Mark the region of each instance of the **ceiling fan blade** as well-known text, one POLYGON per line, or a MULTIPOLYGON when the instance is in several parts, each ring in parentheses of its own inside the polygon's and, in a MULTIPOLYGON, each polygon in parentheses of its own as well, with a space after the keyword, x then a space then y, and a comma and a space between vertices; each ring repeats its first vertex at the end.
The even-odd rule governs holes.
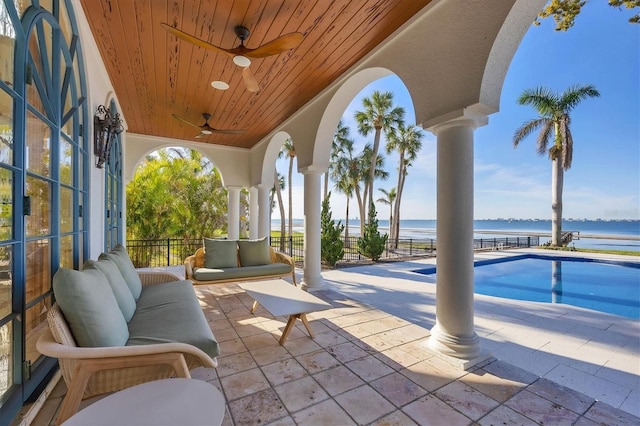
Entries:
POLYGON ((223 134, 239 134, 244 133, 244 130, 221 129, 217 129, 212 127, 207 123, 201 127, 204 130, 208 131, 212 133, 223 134))
POLYGON ((245 67, 242 72, 243 79, 247 89, 250 92, 258 92, 260 89, 259 85, 249 67, 245 67))
POLYGON ((169 32, 179 38, 189 42, 195 45, 206 49, 215 51, 226 55, 230 57, 236 56, 228 50, 218 47, 198 38, 188 34, 180 30, 165 23, 159 24, 169 32))
POLYGON ((176 119, 184 123, 196 128, 200 129, 201 127, 201 126, 194 124, 185 119, 178 115, 174 113, 171 115, 176 119))
POLYGON ((213 128, 212 133, 223 134, 241 134, 245 132, 244 130, 234 130, 218 129, 214 129, 213 128))
POLYGON ((255 58, 261 58, 279 54, 296 47, 303 41, 304 37, 303 33, 294 32, 282 36, 264 44, 256 49, 247 49, 245 48, 244 56, 255 58))

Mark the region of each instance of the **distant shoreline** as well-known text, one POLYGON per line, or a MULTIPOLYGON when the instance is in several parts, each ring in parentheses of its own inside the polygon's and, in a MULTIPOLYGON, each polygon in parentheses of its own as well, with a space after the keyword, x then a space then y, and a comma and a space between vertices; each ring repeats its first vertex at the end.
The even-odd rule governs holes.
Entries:
MULTIPOLYGON (((479 234, 492 234, 524 236, 552 237, 550 232, 522 231, 487 230, 474 230, 474 233, 479 234)), ((632 235, 608 234, 587 234, 577 231, 564 231, 567 232, 576 232, 579 234, 579 238, 598 239, 630 240, 631 241, 640 241, 640 235, 636 236, 632 235)))
MULTIPOLYGON (((495 230, 488 230, 484 229, 480 230, 474 229, 474 234, 496 235, 513 236, 522 236, 551 237, 551 232, 529 231, 495 230)), ((577 238, 574 240, 587 239, 625 240, 628 241, 640 241, 640 235, 606 234, 590 234, 579 231, 563 231, 566 232, 573 232, 577 234, 577 238)), ((351 235, 355 236, 358 234, 357 230, 359 227, 350 225, 351 235)), ((304 233, 304 229, 299 227, 295 227, 296 232, 304 233)), ((408 238, 419 239, 421 238, 402 236, 403 229, 401 228, 401 234, 400 238, 408 238)), ((426 231, 430 233, 435 233, 435 229, 431 229, 427 230, 419 229, 419 231, 426 231)), ((383 233, 388 231, 388 228, 380 227, 379 230, 383 233)), ((279 231, 279 226, 277 227, 272 227, 273 230, 279 231)), ((411 231, 417 231, 414 227, 411 231)), ((425 239, 432 239, 429 237, 425 237, 425 239)))
MULTIPOLYGON (((603 245, 619 245, 625 247, 633 247, 640 250, 640 220, 570 220, 564 219, 562 227, 563 232, 574 232, 574 245, 593 248, 603 245)), ((551 239, 551 233, 552 225, 550 220, 525 220, 513 219, 483 220, 475 219, 474 224, 474 238, 502 238, 511 236, 522 237, 536 237, 542 240, 551 239)), ((418 240, 435 240, 437 231, 437 220, 401 220, 400 227, 400 238, 418 240)), ((360 229, 359 220, 349 220, 349 233, 353 236, 358 236, 360 229)), ((378 228, 381 233, 389 233, 388 219, 378 219, 378 228)), ((294 220, 294 231, 304 234, 304 221, 294 220)), ((279 220, 275 218, 272 222, 272 229, 277 230, 279 226, 279 220)))

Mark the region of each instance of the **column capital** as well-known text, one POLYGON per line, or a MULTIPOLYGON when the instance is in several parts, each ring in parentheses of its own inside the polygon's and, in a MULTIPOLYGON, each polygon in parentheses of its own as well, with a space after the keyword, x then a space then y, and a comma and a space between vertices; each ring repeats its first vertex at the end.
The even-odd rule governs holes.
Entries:
POLYGON ((237 191, 241 191, 243 188, 243 186, 237 185, 226 185, 225 188, 230 191, 232 190, 237 191))
POLYGON ((488 124, 488 115, 485 113, 473 107, 468 107, 448 113, 430 120, 423 126, 423 128, 437 135, 438 133, 453 127, 469 127, 473 129, 484 126, 488 124))
POLYGON ((310 166, 303 167, 298 169, 299 173, 303 174, 304 175, 320 175, 326 172, 327 170, 323 168, 317 166, 312 165, 310 166))

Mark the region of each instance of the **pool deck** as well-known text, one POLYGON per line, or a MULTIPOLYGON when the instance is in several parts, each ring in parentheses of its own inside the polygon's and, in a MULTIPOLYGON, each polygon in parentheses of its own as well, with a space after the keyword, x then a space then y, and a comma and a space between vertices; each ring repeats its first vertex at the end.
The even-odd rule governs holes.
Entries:
MULTIPOLYGON (((640 417, 640 320, 634 320, 567 305, 512 300, 475 294, 475 329, 481 340, 481 345, 496 358, 640 417)), ((423 285, 435 282, 434 277, 411 272, 435 264, 435 258, 411 261, 386 263, 323 271, 326 287, 427 329, 431 329, 435 323, 435 285, 423 285)), ((534 254, 553 255, 549 251, 535 249, 476 252, 475 259, 480 260, 530 253, 534 254)), ((640 263, 639 257, 562 252, 562 256, 588 257, 640 263)))

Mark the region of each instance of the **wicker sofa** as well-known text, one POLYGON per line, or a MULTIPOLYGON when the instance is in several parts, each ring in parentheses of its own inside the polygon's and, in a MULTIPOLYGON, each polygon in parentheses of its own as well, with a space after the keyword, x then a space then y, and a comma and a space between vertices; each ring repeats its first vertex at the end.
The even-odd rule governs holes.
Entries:
POLYGON ((60 424, 76 412, 82 399, 123 389, 140 383, 172 377, 190 377, 189 370, 198 367, 217 367, 218 344, 201 309, 191 282, 165 272, 140 272, 135 270, 124 248, 120 245, 108 253, 103 253, 98 262, 88 261, 81 272, 62 268, 54 275, 53 285, 56 302, 47 314, 48 328, 36 343, 39 353, 58 359, 62 375, 68 388, 58 419, 60 424), (130 289, 132 280, 135 285, 130 289), (114 286, 114 277, 118 283, 114 286))
POLYGON ((191 280, 194 284, 199 285, 267 279, 280 278, 291 276, 294 285, 297 285, 295 274, 295 264, 291 257, 283 253, 277 252, 268 245, 267 239, 253 240, 216 240, 204 238, 203 247, 197 249, 194 255, 187 257, 184 262, 186 279, 191 280))

